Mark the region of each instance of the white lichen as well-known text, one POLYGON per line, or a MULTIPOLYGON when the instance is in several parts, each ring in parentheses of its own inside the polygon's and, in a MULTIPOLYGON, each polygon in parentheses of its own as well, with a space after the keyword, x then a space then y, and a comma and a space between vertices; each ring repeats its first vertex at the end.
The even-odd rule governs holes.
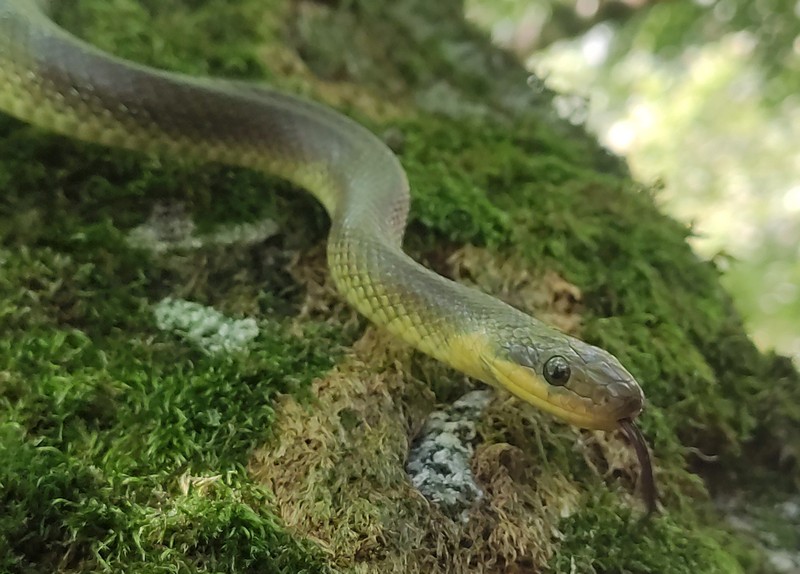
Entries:
POLYGON ((476 482, 470 467, 473 450, 472 442, 476 435, 476 423, 491 399, 491 391, 473 391, 465 395, 446 409, 433 412, 428 418, 421 432, 410 449, 406 470, 412 483, 426 498, 440 506, 447 513, 466 521, 468 509, 484 495, 476 482))
POLYGON ((236 352, 245 349, 250 342, 258 336, 259 330, 254 318, 232 319, 210 307, 181 299, 165 298, 154 306, 154 314, 158 328, 175 333, 211 354, 236 352))
POLYGON ((174 251, 184 251, 198 249, 205 246, 248 245, 264 241, 278 232, 278 226, 273 220, 267 219, 250 223, 235 224, 207 234, 198 234, 194 222, 180 203, 172 204, 156 203, 147 221, 129 232, 128 243, 135 247, 146 249, 159 254, 174 251))

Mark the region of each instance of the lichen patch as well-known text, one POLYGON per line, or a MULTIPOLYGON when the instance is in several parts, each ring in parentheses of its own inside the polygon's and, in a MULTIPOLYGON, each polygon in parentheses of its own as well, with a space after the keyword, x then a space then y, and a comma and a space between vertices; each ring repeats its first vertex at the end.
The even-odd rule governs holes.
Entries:
POLYGON ((156 203, 147 221, 131 230, 127 238, 129 244, 134 247, 146 249, 158 254, 174 251, 182 251, 198 249, 207 246, 250 245, 264 241, 278 233, 278 225, 271 219, 264 219, 260 221, 234 224, 206 234, 198 234, 195 223, 182 204, 156 203))
POLYGON ((477 483, 470 467, 470 461, 474 451, 473 446, 476 436, 476 422, 492 398, 490 390, 470 391, 445 409, 435 411, 429 415, 422 430, 415 439, 409 453, 406 469, 413 485, 428 499, 452 516, 467 520, 467 511, 473 503, 483 497, 483 492, 477 483))
POLYGON ((155 305, 153 310, 158 328, 178 334, 187 340, 210 354, 237 352, 245 349, 259 334, 258 326, 254 318, 234 319, 227 317, 215 309, 193 302, 180 299, 166 298, 155 305))

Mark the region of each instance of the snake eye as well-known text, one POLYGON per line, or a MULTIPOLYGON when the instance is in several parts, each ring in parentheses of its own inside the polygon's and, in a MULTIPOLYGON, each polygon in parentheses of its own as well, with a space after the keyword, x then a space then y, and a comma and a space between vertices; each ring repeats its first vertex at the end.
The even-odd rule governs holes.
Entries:
POLYGON ((568 382, 571 374, 570 366, 565 358, 557 355, 550 358, 544 365, 543 371, 544 377, 550 385, 559 386, 563 386, 568 382))

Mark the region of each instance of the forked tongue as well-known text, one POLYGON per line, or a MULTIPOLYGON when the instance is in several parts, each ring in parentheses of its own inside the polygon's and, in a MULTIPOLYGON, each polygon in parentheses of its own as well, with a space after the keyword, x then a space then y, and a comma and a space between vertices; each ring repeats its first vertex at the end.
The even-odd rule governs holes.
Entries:
POLYGON ((649 516, 657 511, 657 505, 658 493, 656 487, 649 451, 644 437, 641 432, 631 419, 621 419, 619 422, 622 429, 626 436, 633 446, 635 451, 641 468, 640 477, 640 486, 643 498, 647 508, 647 515, 649 516))

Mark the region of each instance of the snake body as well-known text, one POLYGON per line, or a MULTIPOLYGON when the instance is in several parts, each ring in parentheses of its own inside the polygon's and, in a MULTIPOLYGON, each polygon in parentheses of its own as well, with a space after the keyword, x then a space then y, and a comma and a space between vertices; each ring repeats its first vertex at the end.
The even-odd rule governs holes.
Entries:
POLYGON ((382 141, 360 125, 329 108, 265 87, 182 75, 149 68, 104 53, 59 28, 33 0, 0 0, 0 110, 27 122, 78 139, 150 153, 166 153, 250 168, 279 176, 311 192, 325 207, 332 221, 326 250, 330 273, 340 293, 363 315, 419 349, 470 376, 504 389, 576 426, 607 430, 623 427, 629 433, 645 399, 640 387, 614 356, 603 350, 566 335, 495 298, 445 278, 420 265, 402 251, 402 240, 409 208, 409 184, 398 159, 382 141))

